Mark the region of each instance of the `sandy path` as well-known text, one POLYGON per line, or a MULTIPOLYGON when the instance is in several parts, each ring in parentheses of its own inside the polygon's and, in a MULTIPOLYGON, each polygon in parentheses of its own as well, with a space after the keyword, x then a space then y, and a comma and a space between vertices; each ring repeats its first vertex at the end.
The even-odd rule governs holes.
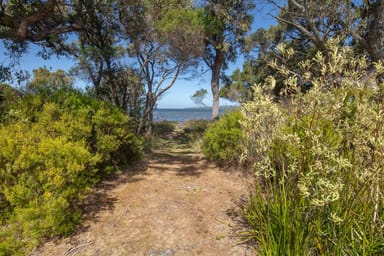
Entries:
POLYGON ((239 226, 236 215, 237 208, 236 204, 241 196, 246 194, 247 189, 243 179, 237 174, 224 172, 203 160, 201 156, 187 148, 171 150, 165 145, 164 148, 156 150, 150 156, 131 167, 131 170, 119 175, 113 180, 104 182, 93 194, 86 206, 89 213, 82 227, 73 236, 48 242, 33 252, 32 256, 43 255, 92 255, 96 256, 125 255, 162 256, 185 255, 254 255, 245 245, 239 245, 239 240, 234 235, 239 226))

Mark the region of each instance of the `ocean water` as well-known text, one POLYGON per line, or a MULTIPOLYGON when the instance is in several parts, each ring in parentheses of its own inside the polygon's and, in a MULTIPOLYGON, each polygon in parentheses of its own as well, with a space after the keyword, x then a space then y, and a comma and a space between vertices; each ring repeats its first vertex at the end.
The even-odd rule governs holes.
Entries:
MULTIPOLYGON (((167 121, 176 122, 184 122, 190 120, 196 120, 200 119, 209 120, 211 119, 211 109, 209 108, 185 108, 181 109, 155 109, 154 112, 154 121, 157 122, 167 120, 167 121)), ((234 107, 224 107, 220 108, 219 113, 222 114, 226 111, 229 110, 234 109, 234 107)))

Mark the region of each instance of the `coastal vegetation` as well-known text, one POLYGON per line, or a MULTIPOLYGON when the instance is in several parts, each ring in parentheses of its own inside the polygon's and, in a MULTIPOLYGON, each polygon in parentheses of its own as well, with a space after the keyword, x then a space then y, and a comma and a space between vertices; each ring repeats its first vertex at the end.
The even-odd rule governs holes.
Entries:
POLYGON ((51 84, 47 84, 48 87, 40 88, 22 95, 9 106, 3 109, 2 123, 0 127, 0 182, 0 220, 2 225, 0 229, 0 255, 23 255, 36 246, 42 239, 53 236, 69 234, 81 220, 81 211, 79 206, 89 191, 100 179, 115 172, 119 167, 140 156, 141 152, 142 139, 132 131, 129 118, 117 108, 108 103, 86 96, 77 90, 65 87, 53 89, 51 84))
POLYGON ((227 112, 218 120, 211 125, 204 134, 202 146, 202 150, 206 157, 211 160, 214 161, 223 166, 232 166, 237 164, 241 153, 243 145, 243 133, 241 129, 240 121, 242 120, 242 114, 239 109, 235 111, 227 112))
MULTIPOLYGON (((245 119, 242 123, 245 134, 246 149, 241 157, 250 163, 258 181, 250 196, 250 201, 243 206, 243 214, 250 226, 248 235, 257 242, 257 248, 261 255, 381 255, 384 251, 384 232, 382 223, 383 195, 383 163, 382 159, 384 135, 382 128, 383 92, 383 84, 374 79, 368 79, 367 62, 365 57, 355 58, 350 47, 339 48, 331 41, 326 44, 331 50, 327 63, 320 51, 312 59, 300 64, 299 74, 306 74, 305 79, 310 79, 312 88, 304 94, 298 84, 300 80, 283 66, 277 66, 279 74, 284 77, 285 89, 291 92, 284 101, 275 102, 268 91, 276 81, 271 77, 263 87, 255 87, 253 101, 243 105, 245 119), (335 74, 343 74, 339 79, 329 79, 335 74)), ((376 77, 384 71, 382 64, 375 64, 375 73, 368 74, 372 77, 376 77)), ((280 47, 280 51, 291 57, 295 53, 292 49, 280 47)))
MULTIPOLYGON (((384 120, 384 1, 318 1, 310 0, 266 1, 263 6, 257 1, 238 0, 222 1, 125 0, 109 1, 48 0, 24 1, 0 1, 0 38, 12 61, 0 64, 0 195, 0 255, 25 255, 46 239, 71 234, 83 218, 82 205, 98 183, 128 166, 155 147, 165 147, 171 138, 172 146, 182 145, 200 149, 206 158, 224 169, 230 167, 246 174, 252 184, 248 197, 240 207, 241 215, 246 224, 239 235, 260 255, 384 255, 384 120), (210 85, 213 97, 212 121, 199 120, 178 124, 166 121, 154 123, 153 112, 159 99, 173 87, 177 79, 194 76, 201 65, 207 67, 211 77, 210 85), (40 47, 40 56, 67 55, 76 63, 70 72, 48 70, 44 67, 34 70, 32 77, 16 68, 18 58, 27 52, 29 43, 40 47), (254 9, 260 7, 272 7, 271 14, 277 22, 268 28, 251 28, 254 9), (241 103, 240 108, 218 117, 219 96, 241 103), (243 68, 225 76, 224 71, 241 51, 244 58, 243 68), (79 91, 72 82, 79 77, 89 85, 79 91)), ((202 105, 208 90, 200 89, 191 98, 202 105)), ((190 166, 179 170, 196 170, 190 166)))

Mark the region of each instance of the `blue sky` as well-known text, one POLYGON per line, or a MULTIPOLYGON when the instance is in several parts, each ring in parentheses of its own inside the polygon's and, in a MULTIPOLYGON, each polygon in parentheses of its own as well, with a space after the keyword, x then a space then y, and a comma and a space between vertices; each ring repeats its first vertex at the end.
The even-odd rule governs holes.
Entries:
MULTIPOLYGON (((179 79, 171 89, 166 94, 162 96, 158 102, 158 108, 178 108, 199 107, 189 98, 198 90, 204 88, 210 92, 210 72, 208 71, 203 75, 186 80, 179 79)), ((50 59, 46 60, 36 55, 37 51, 36 47, 30 47, 28 53, 25 54, 20 61, 21 68, 27 70, 32 73, 31 71, 40 67, 45 67, 53 71, 60 69, 68 71, 74 64, 69 58, 52 56, 50 59)), ((252 31, 254 31, 258 28, 262 27, 266 28, 275 23, 275 20, 268 15, 268 10, 264 8, 256 8, 254 11, 254 21, 252 27, 252 31)), ((230 74, 237 68, 242 68, 242 64, 244 60, 242 56, 238 56, 237 61, 231 64, 225 74, 230 74)), ((6 63, 10 60, 3 54, 5 50, 1 49, 0 52, 0 63, 6 63)), ((223 106, 232 105, 235 103, 222 99, 221 98, 220 103, 223 106)), ((211 94, 209 94, 205 102, 207 105, 211 105, 211 94)), ((84 81, 76 81, 78 86, 84 86, 84 81)), ((206 69, 203 65, 203 70, 206 69)), ((4 47, 1 44, 0 47, 4 47)))

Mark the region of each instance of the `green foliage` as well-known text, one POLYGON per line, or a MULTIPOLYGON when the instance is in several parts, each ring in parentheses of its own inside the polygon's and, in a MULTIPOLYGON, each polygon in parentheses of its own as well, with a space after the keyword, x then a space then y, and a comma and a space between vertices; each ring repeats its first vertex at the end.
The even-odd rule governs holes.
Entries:
POLYGON ((191 100, 196 104, 198 105, 202 105, 206 107, 208 106, 204 103, 204 100, 207 96, 208 95, 208 91, 205 89, 199 89, 191 96, 191 100))
POLYGON ((194 148, 195 147, 200 150, 203 140, 204 135, 209 126, 211 122, 207 120, 200 119, 198 120, 190 120, 184 123, 183 134, 185 137, 190 146, 194 148))
POLYGON ((161 138, 165 138, 169 136, 175 129, 176 127, 176 123, 165 120, 163 121, 154 123, 153 128, 153 135, 161 138))
POLYGON ((199 120, 190 120, 184 123, 184 133, 197 136, 203 136, 208 127, 209 127, 210 121, 202 119, 197 119, 199 120))
MULTIPOLYGON (((384 152, 384 135, 382 115, 384 84, 377 81, 375 77, 384 71, 383 65, 375 64, 375 74, 368 72, 365 58, 355 58, 350 48, 337 48, 331 41, 328 46, 332 51, 327 62, 319 52, 312 60, 299 63, 298 72, 290 72, 286 67, 272 64, 280 75, 285 77, 284 82, 286 87, 291 93, 278 103, 270 97, 267 88, 274 87, 275 80, 271 77, 264 87, 255 87, 255 100, 244 105, 243 112, 246 117, 242 123, 247 143, 247 148, 242 160, 251 162, 258 179, 258 187, 252 192, 249 203, 243 207, 243 215, 250 225, 249 235, 256 240, 260 255, 380 255, 384 253, 383 207, 384 197, 384 162, 381 156, 384 152), (309 78, 313 86, 307 93, 302 94, 299 84, 309 78)), ((291 55, 292 51, 279 46, 281 52, 291 55)))
POLYGON ((290 200, 291 198, 295 198, 295 191, 286 189, 283 184, 276 184, 273 186, 264 188, 256 187, 255 191, 250 195, 250 199, 248 203, 243 209, 243 215, 250 228, 248 235, 257 241, 257 245, 260 255, 269 255, 273 256, 288 255, 292 256, 301 255, 315 255, 308 244, 314 245, 315 240, 310 241, 311 226, 306 217, 306 212, 302 211, 302 202, 290 200), (267 190, 269 193, 265 196, 267 190))
MULTIPOLYGON (((166 32, 177 30, 181 24, 189 24, 190 28, 192 28, 196 31, 197 30, 201 30, 203 25, 202 17, 203 17, 203 9, 181 8, 176 8, 174 9, 170 9, 165 11, 161 20, 159 20, 157 24, 159 31, 166 32)), ((190 31, 193 32, 193 30, 190 31)))
POLYGON ((86 195, 90 188, 104 176, 114 170, 117 164, 139 156, 141 149, 141 140, 129 130, 129 118, 116 108, 107 103, 98 101, 87 97, 76 91, 63 88, 54 92, 49 99, 43 94, 27 95, 13 111, 13 119, 8 123, 0 127, 0 203, 1 211, 0 220, 2 224, 0 228, 0 255, 24 255, 45 237, 69 234, 81 219, 81 212, 76 206, 86 195))
POLYGON ((69 76, 62 70, 58 70, 54 72, 49 71, 47 68, 40 68, 33 70, 33 79, 27 86, 27 90, 41 93, 44 91, 53 93, 57 90, 61 88, 70 88, 73 82, 73 78, 69 76))
POLYGON ((239 159, 242 149, 242 145, 243 133, 241 127, 240 122, 243 118, 242 113, 238 110, 234 111, 225 113, 222 117, 213 123, 207 130, 204 136, 202 148, 203 148, 203 152, 207 158, 216 162, 222 165, 232 165, 236 163, 239 159))
POLYGON ((4 84, 0 83, 0 124, 6 122, 9 118, 9 116, 13 113, 9 113, 13 106, 14 105, 19 101, 21 97, 21 93, 17 90, 6 84, 4 84))

